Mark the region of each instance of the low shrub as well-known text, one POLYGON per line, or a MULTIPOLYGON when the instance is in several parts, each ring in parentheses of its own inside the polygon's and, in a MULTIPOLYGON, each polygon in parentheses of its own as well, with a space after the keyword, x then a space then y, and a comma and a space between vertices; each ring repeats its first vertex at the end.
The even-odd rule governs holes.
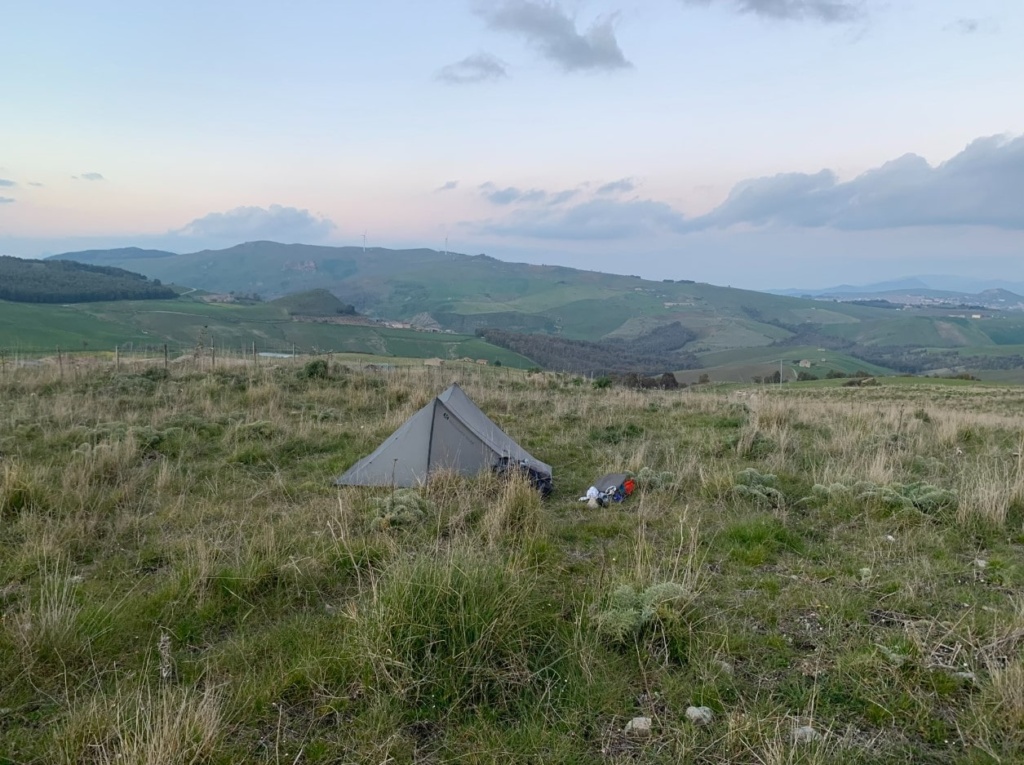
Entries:
POLYGON ((627 645, 640 636, 644 631, 657 624, 665 624, 678 618, 685 606, 692 602, 693 594, 682 585, 674 582, 663 582, 651 586, 644 590, 638 590, 629 585, 623 585, 615 589, 608 598, 605 608, 595 615, 594 624, 598 634, 613 645, 627 645))
POLYGON ((786 501, 786 497, 776 486, 777 476, 768 473, 763 474, 754 468, 748 468, 738 473, 732 490, 734 495, 752 501, 757 504, 773 507, 782 507, 786 501))
POLYGON ((432 503, 413 489, 400 489, 388 495, 375 499, 372 504, 375 516, 371 522, 371 530, 383 531, 395 528, 416 526, 422 523, 429 517, 435 514, 435 509, 432 503))
POLYGON ((645 466, 636 473, 635 478, 638 488, 645 491, 655 491, 665 489, 670 487, 676 482, 676 476, 672 472, 666 471, 657 471, 649 467, 645 466))
POLYGON ((315 359, 306 363, 302 368, 299 373, 300 378, 308 380, 321 379, 329 379, 330 373, 328 362, 324 359, 315 359))

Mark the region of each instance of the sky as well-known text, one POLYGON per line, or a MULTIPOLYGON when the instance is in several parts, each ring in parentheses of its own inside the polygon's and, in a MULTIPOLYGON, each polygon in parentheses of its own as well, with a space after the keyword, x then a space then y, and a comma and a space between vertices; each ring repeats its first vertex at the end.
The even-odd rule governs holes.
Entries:
POLYGON ((1024 2, 1009 0, 377 0, 165 2, 6 0, 0 32, 7 72, 0 79, 0 254, 33 257, 89 248, 136 246, 188 252, 258 240, 381 247, 427 247, 515 260, 760 289, 857 284, 926 273, 1024 281, 1024 2))

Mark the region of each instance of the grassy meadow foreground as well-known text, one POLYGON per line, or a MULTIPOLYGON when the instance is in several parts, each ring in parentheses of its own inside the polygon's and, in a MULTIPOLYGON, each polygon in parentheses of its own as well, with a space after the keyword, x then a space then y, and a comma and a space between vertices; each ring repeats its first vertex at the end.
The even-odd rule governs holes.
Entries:
POLYGON ((701 763, 1007 763, 1024 761, 1024 389, 918 383, 856 388, 793 385, 651 391, 600 389, 573 377, 477 368, 457 371, 404 366, 385 371, 284 362, 274 367, 87 369, 61 379, 48 367, 7 370, 0 385, 0 763, 701 763), (484 411, 529 451, 555 467, 556 495, 543 504, 526 485, 441 476, 420 492, 333 488, 331 480, 453 380, 453 374, 484 411), (591 510, 577 500, 597 475, 620 468, 635 471, 642 489, 623 505, 591 510), (651 718, 650 732, 627 729, 637 717, 651 718))

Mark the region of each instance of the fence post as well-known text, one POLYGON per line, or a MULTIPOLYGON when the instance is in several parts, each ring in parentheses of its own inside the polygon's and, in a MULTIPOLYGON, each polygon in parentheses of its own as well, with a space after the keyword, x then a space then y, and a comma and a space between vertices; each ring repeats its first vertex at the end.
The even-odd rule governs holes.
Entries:
POLYGON ((168 370, 169 362, 168 348, 167 343, 163 344, 164 366, 165 371, 168 370))
POLYGON ((59 346, 57 346, 56 349, 58 357, 60 379, 63 380, 63 361, 61 351, 59 346))
POLYGON ((119 345, 115 345, 115 368, 118 373, 120 370, 120 362, 119 345))

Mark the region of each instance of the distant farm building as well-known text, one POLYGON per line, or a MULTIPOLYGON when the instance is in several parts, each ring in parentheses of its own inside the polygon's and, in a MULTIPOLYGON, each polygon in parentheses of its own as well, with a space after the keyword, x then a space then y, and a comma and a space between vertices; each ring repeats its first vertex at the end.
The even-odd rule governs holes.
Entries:
POLYGON ((424 361, 424 365, 434 367, 440 367, 444 366, 444 360, 437 358, 429 358, 424 361))
POLYGON ((484 359, 477 359, 476 362, 479 365, 481 365, 485 366, 489 364, 488 360, 484 359))
POLYGON ((812 364, 813 363, 809 360, 805 359, 799 361, 799 367, 804 368, 811 368, 812 364))

